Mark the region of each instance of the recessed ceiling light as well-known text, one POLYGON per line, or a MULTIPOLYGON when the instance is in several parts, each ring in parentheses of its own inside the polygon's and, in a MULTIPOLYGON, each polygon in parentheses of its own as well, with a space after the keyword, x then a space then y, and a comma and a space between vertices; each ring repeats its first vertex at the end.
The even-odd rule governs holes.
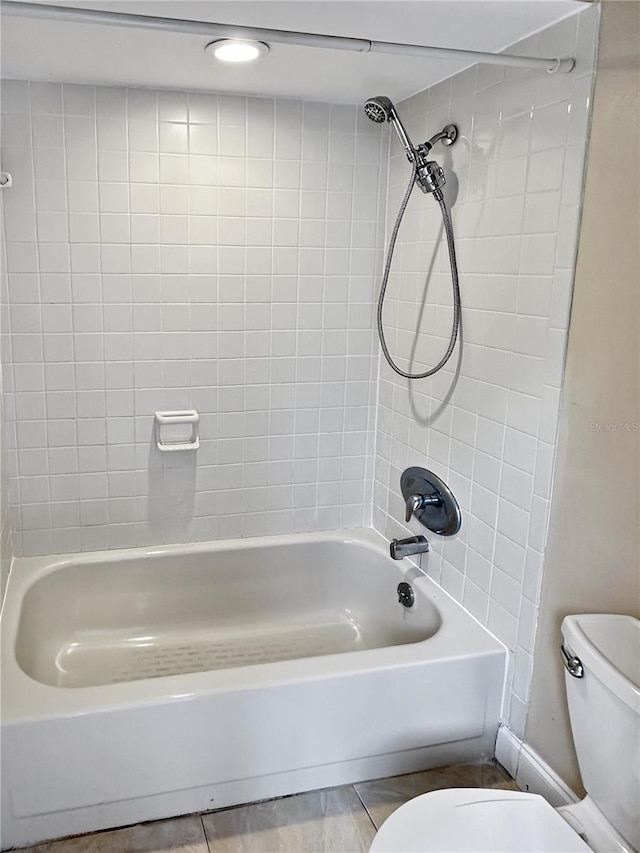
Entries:
POLYGON ((269 51, 269 46, 265 43, 256 41, 236 39, 224 39, 215 41, 205 46, 205 51, 212 52, 216 59, 227 62, 239 63, 252 61, 265 54, 269 51))

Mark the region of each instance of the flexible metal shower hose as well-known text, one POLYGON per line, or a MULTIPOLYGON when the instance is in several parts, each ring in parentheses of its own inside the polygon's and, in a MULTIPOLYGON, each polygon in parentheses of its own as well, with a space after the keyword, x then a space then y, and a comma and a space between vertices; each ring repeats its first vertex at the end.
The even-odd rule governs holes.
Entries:
POLYGON ((446 235, 451 273, 453 294, 453 320, 451 338, 447 349, 441 360, 432 368, 421 373, 412 374, 404 371, 395 364, 390 354, 385 340, 383 322, 383 306, 398 232, 416 180, 417 170, 417 165, 414 161, 412 165, 412 174, 400 207, 390 239, 389 248, 384 270, 377 310, 377 321, 378 331, 381 347, 386 360, 392 369, 401 376, 408 379, 421 379, 429 377, 439 371, 449 360, 454 350, 458 335, 461 311, 461 304, 457 264, 452 224, 442 192, 437 188, 433 194, 440 206, 446 235))

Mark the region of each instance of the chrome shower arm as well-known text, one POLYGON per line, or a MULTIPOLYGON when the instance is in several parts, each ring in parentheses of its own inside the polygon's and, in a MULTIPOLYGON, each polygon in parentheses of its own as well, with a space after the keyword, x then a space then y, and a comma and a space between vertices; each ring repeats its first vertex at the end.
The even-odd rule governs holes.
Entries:
POLYGON ((425 157, 431 150, 437 142, 441 141, 447 146, 452 144, 457 139, 458 131, 456 125, 448 124, 443 129, 443 130, 435 134, 428 140, 416 147, 419 154, 425 157))

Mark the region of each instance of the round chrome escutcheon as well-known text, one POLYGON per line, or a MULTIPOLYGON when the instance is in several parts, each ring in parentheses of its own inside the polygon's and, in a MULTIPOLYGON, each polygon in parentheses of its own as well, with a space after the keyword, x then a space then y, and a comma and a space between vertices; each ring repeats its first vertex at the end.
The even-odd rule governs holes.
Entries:
POLYGON ((455 497, 447 485, 434 473, 424 468, 418 467, 412 467, 405 470, 401 477, 401 489, 405 502, 413 495, 438 498, 438 500, 415 511, 414 515, 421 524, 435 533, 444 536, 450 536, 456 534, 460 529, 462 521, 460 507, 455 497))

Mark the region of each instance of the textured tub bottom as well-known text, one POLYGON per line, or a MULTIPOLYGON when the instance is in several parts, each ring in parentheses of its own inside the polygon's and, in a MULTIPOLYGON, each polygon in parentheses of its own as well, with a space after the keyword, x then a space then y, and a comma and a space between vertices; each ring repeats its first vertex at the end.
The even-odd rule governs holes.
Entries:
POLYGON ((189 673, 209 671, 326 655, 363 649, 367 646, 357 626, 345 620, 327 618, 310 625, 269 623, 250 628, 215 630, 204 628, 165 634, 130 637, 88 634, 66 642, 55 654, 58 687, 79 687, 101 685, 189 673))

